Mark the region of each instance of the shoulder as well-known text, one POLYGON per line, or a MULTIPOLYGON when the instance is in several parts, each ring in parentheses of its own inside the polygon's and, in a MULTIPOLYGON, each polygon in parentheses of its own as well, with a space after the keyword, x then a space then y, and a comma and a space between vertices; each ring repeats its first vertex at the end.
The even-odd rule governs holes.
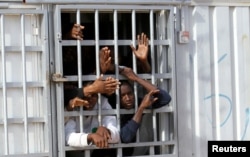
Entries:
POLYGON ((101 103, 102 109, 112 109, 111 105, 109 103, 107 98, 103 96, 101 96, 101 103))

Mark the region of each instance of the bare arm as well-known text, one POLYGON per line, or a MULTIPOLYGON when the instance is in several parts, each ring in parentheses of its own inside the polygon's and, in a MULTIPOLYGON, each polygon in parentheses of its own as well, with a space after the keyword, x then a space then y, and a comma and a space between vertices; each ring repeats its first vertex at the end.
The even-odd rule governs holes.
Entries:
POLYGON ((121 74, 128 78, 129 80, 134 81, 141 85, 149 92, 149 91, 157 89, 158 88, 146 80, 142 79, 143 78, 137 77, 139 76, 135 74, 132 69, 127 67, 123 67, 122 71, 121 69, 121 74))
POLYGON ((67 108, 68 111, 72 111, 75 107, 89 105, 89 102, 86 100, 84 100, 78 97, 76 97, 70 100, 68 105, 67 108))
POLYGON ((83 87, 83 92, 84 96, 86 96, 96 93, 109 94, 114 93, 117 88, 119 88, 119 84, 121 83, 117 80, 113 78, 108 77, 106 80, 102 80, 103 76, 102 76, 97 79, 90 85, 84 88, 83 87))
POLYGON ((150 106, 155 102, 156 102, 158 98, 154 97, 155 94, 159 92, 159 90, 154 90, 150 91, 148 94, 147 93, 144 97, 138 109, 133 117, 133 120, 138 123, 141 123, 141 119, 143 114, 144 109, 145 109, 150 106))

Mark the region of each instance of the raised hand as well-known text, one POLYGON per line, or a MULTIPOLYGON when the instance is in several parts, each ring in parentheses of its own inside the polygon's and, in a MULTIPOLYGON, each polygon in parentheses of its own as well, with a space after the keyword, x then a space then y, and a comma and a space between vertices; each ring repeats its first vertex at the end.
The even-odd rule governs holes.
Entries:
POLYGON ((105 74, 109 69, 111 65, 111 61, 110 50, 108 47, 104 47, 100 50, 99 54, 100 66, 100 70, 102 74, 105 74))
POLYGON ((138 47, 137 51, 136 48, 132 45, 130 45, 130 46, 132 50, 132 51, 139 60, 143 62, 147 61, 148 53, 148 42, 149 42, 147 37, 146 34, 142 33, 140 34, 142 35, 137 35, 137 41, 138 47))
POLYGON ((82 31, 84 28, 85 27, 79 24, 74 24, 74 25, 71 30, 70 35, 70 37, 78 40, 83 40, 83 35, 82 31))
POLYGON ((150 106, 156 101, 158 100, 158 98, 153 96, 159 93, 159 92, 158 88, 157 90, 152 90, 144 96, 144 97, 141 103, 140 107, 145 108, 146 108, 150 106))
POLYGON ((80 106, 88 106, 89 104, 90 103, 86 100, 84 100, 78 97, 74 97, 76 98, 71 99, 69 103, 70 107, 72 108, 80 106))

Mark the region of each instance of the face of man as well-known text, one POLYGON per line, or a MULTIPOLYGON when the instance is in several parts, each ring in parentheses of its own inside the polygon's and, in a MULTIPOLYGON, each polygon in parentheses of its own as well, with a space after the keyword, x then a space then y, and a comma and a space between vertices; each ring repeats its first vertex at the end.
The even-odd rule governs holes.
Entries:
POLYGON ((90 95, 86 98, 89 103, 89 105, 85 106, 84 107, 85 110, 93 110, 93 109, 95 106, 98 100, 98 94, 93 94, 91 95, 90 95))
POLYGON ((120 99, 121 107, 126 109, 130 109, 134 107, 135 98, 132 88, 127 84, 123 84, 120 88, 120 94, 121 98, 120 99))

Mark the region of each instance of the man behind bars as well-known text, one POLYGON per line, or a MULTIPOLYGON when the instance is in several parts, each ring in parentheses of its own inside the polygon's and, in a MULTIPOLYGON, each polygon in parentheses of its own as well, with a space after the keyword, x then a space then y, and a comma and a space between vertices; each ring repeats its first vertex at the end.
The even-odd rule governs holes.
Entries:
MULTIPOLYGON (((150 108, 152 109, 161 107, 168 104, 171 100, 171 96, 164 90, 139 77, 135 74, 131 68, 125 67, 121 70, 121 74, 125 76, 128 80, 133 81, 145 88, 148 93, 144 97, 142 100, 138 98, 138 108, 135 112, 135 114, 125 114, 121 115, 121 127, 120 134, 121 142, 126 143, 136 142, 136 134, 138 129, 140 129, 140 137, 146 140, 154 140, 148 138, 152 136, 153 132, 152 131, 152 127, 146 126, 152 119, 151 114, 143 114, 144 110, 150 108), (144 122, 142 122, 144 118, 144 122)), ((120 89, 120 109, 133 109, 135 106, 135 98, 133 86, 131 85, 129 81, 121 81, 120 89)), ((142 155, 147 153, 148 148, 144 147, 140 149, 140 147, 136 148, 126 148, 122 151, 124 156, 132 155, 142 155)), ((142 142, 142 139, 139 140, 142 142)))
MULTIPOLYGON (((66 144, 70 146, 77 147, 84 147, 93 144, 99 148, 108 148, 108 143, 118 143, 120 139, 119 131, 116 126, 116 116, 102 116, 100 125, 99 126, 98 115, 89 115, 87 116, 83 116, 83 132, 80 132, 80 124, 79 117, 71 117, 65 121, 65 136, 66 144)), ((68 110, 72 110, 79 106, 83 106, 83 109, 89 111, 98 109, 98 93, 107 94, 113 93, 119 86, 119 82, 111 77, 107 77, 106 81, 101 78, 98 79, 93 82, 89 82, 84 84, 83 88, 77 88, 65 91, 65 108, 68 110)), ((107 98, 101 96, 101 103, 100 105, 102 110, 107 110, 112 108, 108 102, 107 98)))
MULTIPOLYGON (((147 93, 144 97, 142 94, 143 99, 138 99, 138 108, 135 112, 135 114, 125 114, 121 115, 121 127, 120 134, 121 142, 126 143, 136 142, 136 134, 139 128, 140 130, 140 142, 151 141, 153 140, 153 133, 152 128, 149 123, 152 121, 152 114, 144 114, 143 111, 148 108, 158 108, 168 104, 171 100, 171 96, 169 95, 167 91, 157 87, 146 80, 143 79, 136 75, 132 69, 128 67, 123 66, 119 66, 119 73, 125 76, 129 80, 122 81, 119 89, 120 95, 120 109, 133 109, 135 106, 135 100, 134 89, 131 83, 136 82, 138 86, 137 90, 142 86, 140 93, 142 93, 146 89, 147 93)), ((140 61, 141 67, 143 67, 142 72, 147 73, 151 72, 151 67, 147 60, 148 56, 148 39, 145 33, 140 33, 142 34, 137 36, 138 49, 134 48, 131 44, 131 48, 137 59, 140 61)), ((123 156, 136 155, 143 155, 147 154, 148 147, 137 147, 133 148, 123 148, 123 156)), ((114 94, 110 99, 111 104, 115 109, 115 99, 114 94)), ((109 64, 111 68, 105 68, 108 69, 114 69, 114 64, 109 64)), ((139 95, 138 91, 137 91, 138 95, 139 95)))

